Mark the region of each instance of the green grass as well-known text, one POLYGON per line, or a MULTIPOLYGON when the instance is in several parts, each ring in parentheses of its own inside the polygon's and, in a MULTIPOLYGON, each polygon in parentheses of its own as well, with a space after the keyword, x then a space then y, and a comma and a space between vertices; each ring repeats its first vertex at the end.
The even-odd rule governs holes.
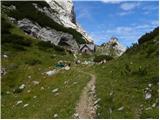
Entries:
POLYGON ((156 38, 137 47, 135 50, 132 47, 129 51, 119 58, 102 65, 99 65, 95 66, 95 73, 97 76, 96 88, 97 92, 97 97, 101 99, 100 103, 99 104, 100 106, 97 111, 97 117, 100 118, 155 118, 159 118, 158 101, 158 84, 159 80, 158 61, 158 41, 157 36, 156 38), (148 84, 152 84, 151 91, 152 96, 150 100, 145 100, 145 88, 148 87, 148 84), (124 108, 122 111, 118 111, 118 107, 119 108, 123 106, 124 108), (150 106, 155 103, 156 103, 156 107, 154 108, 150 106), (152 109, 148 110, 144 110, 149 107, 152 109), (141 105, 143 105, 141 110, 141 105))
POLYGON ((41 48, 38 47, 40 41, 26 35, 20 29, 13 25, 9 23, 4 24, 13 27, 9 27, 5 32, 3 27, 2 31, 9 36, 14 36, 18 38, 20 37, 19 41, 13 43, 14 39, 11 39, 5 36, 1 37, 4 42, 2 44, 2 54, 7 54, 8 58, 2 58, 2 67, 6 68, 7 74, 3 76, 1 81, 2 89, 1 88, 2 102, 1 117, 4 118, 53 118, 54 114, 58 114, 58 118, 71 118, 75 111, 75 107, 80 95, 81 91, 91 77, 85 74, 81 74, 76 68, 73 63, 69 71, 62 70, 58 73, 50 77, 43 74, 42 73, 46 72, 55 68, 55 64, 60 60, 64 60, 68 61, 73 62, 73 55, 68 53, 64 51, 60 51, 52 47, 41 46, 41 48), (24 90, 19 93, 12 92, 22 84, 25 84, 26 86, 24 90), (30 46, 26 46, 18 43, 23 43, 23 40, 27 40, 32 41, 30 46), (59 95, 55 96, 51 91, 56 88, 59 88, 59 95), (34 85, 32 81, 38 81, 41 83, 38 85, 34 85), (16 106, 16 102, 20 100, 24 102, 16 106), (17 45, 20 47, 26 50, 22 50, 14 47, 17 45), (30 104, 26 108, 22 108, 24 104, 30 104), (64 84, 65 81, 69 81, 67 85, 64 84), (11 94, 6 94, 8 90, 11 94), (38 96, 34 100, 33 96, 38 96), (41 87, 44 87, 44 90, 41 90, 41 87), (31 75, 31 79, 27 78, 31 75), (30 93, 26 92, 30 89, 30 93), (75 81, 78 83, 74 85, 75 81), (8 40, 8 42, 5 41, 8 40))
MULTIPOLYGON (((158 81, 159 83, 158 58, 159 53, 158 46, 158 36, 153 39, 146 41, 139 45, 138 44, 128 49, 126 53, 119 58, 109 61, 105 64, 99 65, 78 65, 74 64, 74 59, 73 55, 59 48, 53 47, 48 43, 44 43, 30 36, 24 34, 24 32, 8 21, 4 15, 2 17, 2 55, 6 54, 9 58, 2 58, 2 67, 6 68, 7 74, 2 76, 1 83, 2 86, 1 91, 2 102, 1 115, 2 118, 53 118, 54 114, 58 114, 58 118, 71 118, 75 111, 76 104, 84 87, 90 79, 90 76, 81 72, 91 73, 96 75, 96 92, 97 98, 101 98, 97 112, 97 118, 159 118, 158 101, 158 81), (50 77, 45 75, 43 73, 53 69, 59 60, 63 60, 71 62, 71 69, 68 71, 62 70, 58 73, 50 77), (152 98, 146 101, 144 97, 145 93, 145 90, 148 86, 148 84, 152 84, 151 90, 152 98), (22 84, 26 85, 24 90, 15 93, 14 90, 22 84), (59 95, 56 97, 52 90, 58 88, 59 95), (16 101, 23 100, 23 103, 16 106, 16 101), (33 81, 38 81, 41 83, 34 86, 33 81), (22 108, 24 104, 30 104, 26 108, 22 108), (117 109, 123 106, 125 108, 120 111, 117 109), (151 107, 154 103, 156 103, 156 107, 151 107), (63 83, 68 80, 68 85, 63 83), (11 94, 6 94, 8 90, 11 94), (150 107, 152 108, 148 110, 145 109, 150 107), (31 79, 27 77, 31 75, 31 79), (44 86, 44 90, 40 89, 44 86), (37 96, 37 99, 32 97, 37 96), (27 93, 29 89, 31 92, 27 93)), ((78 57, 81 61, 90 60, 94 60, 94 55, 79 54, 78 57)))

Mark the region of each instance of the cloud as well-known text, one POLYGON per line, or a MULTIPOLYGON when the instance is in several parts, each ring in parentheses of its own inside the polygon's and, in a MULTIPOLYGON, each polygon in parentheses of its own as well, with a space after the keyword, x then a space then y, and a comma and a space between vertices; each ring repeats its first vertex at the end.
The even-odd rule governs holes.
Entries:
POLYGON ((120 6, 121 9, 125 11, 133 10, 134 9, 140 5, 139 3, 132 2, 128 2, 126 3, 122 3, 120 6))
POLYGON ((81 9, 83 10, 79 10, 79 15, 78 13, 77 19, 86 19, 91 20, 92 18, 92 17, 88 9, 81 9))
POLYGON ((122 2, 123 1, 117 0, 112 1, 114 0, 101 0, 101 2, 106 3, 114 4, 118 4, 122 2))
POLYGON ((94 42, 99 45, 105 42, 106 42, 113 36, 117 37, 122 44, 128 46, 129 46, 133 43, 136 43, 139 38, 144 34, 147 32, 153 31, 152 30, 156 27, 153 25, 156 25, 158 21, 156 20, 154 21, 153 21, 149 24, 137 24, 126 26, 120 26, 109 28, 106 29, 108 30, 103 30, 95 32, 93 32, 90 34, 95 41, 94 42))
POLYGON ((120 16, 125 16, 130 14, 134 12, 128 11, 124 11, 117 14, 120 16))
POLYGON ((159 20, 154 20, 150 23, 154 26, 159 26, 159 20))

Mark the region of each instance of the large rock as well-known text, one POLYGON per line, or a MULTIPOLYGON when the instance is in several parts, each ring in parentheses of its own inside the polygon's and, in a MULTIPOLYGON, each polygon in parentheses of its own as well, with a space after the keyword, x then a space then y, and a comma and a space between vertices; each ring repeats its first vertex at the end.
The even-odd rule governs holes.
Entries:
POLYGON ((112 36, 111 40, 110 40, 106 43, 102 44, 102 45, 97 47, 97 53, 104 55, 109 55, 115 57, 120 56, 126 51, 126 47, 125 47, 121 44, 119 42, 117 38, 113 37, 112 36))
POLYGON ((79 44, 85 43, 89 43, 93 42, 91 38, 87 34, 76 22, 76 19, 74 11, 74 6, 72 0, 49 0, 45 1, 41 2, 43 1, 36 2, 38 1, 23 2, 25 5, 25 7, 31 7, 31 9, 36 11, 30 11, 29 12, 30 8, 26 14, 25 9, 23 9, 23 4, 21 7, 18 2, 14 2, 9 4, 10 6, 4 8, 7 9, 11 12, 13 12, 13 15, 9 15, 9 17, 8 17, 12 22, 16 24, 21 28, 28 34, 33 36, 44 41, 51 41, 54 45, 58 45, 63 47, 72 51, 79 51, 79 44), (20 15, 21 10, 23 10, 24 14, 25 15, 20 15), (15 9, 9 10, 13 7, 12 3, 13 4, 15 5, 15 9), (43 22, 42 20, 47 20, 43 22), (30 12, 31 14, 27 13, 30 12), (32 13, 32 12, 33 12, 33 16, 32 13), (43 19, 41 20, 38 19, 43 19))

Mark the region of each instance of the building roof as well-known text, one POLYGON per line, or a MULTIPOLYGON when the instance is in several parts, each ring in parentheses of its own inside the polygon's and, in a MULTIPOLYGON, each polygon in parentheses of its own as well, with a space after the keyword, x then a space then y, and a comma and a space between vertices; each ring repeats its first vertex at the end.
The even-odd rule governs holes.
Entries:
POLYGON ((93 44, 81 44, 80 46, 80 50, 84 48, 84 47, 88 47, 90 50, 94 50, 95 49, 95 45, 93 44))

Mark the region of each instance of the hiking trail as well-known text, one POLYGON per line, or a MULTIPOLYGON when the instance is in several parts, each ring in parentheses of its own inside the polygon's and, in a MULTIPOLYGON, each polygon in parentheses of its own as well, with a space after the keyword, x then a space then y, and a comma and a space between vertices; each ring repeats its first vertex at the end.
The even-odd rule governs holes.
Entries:
POLYGON ((95 90, 96 76, 94 74, 88 73, 84 73, 90 75, 91 77, 90 81, 87 84, 83 89, 81 94, 80 97, 80 98, 76 107, 76 113, 74 114, 74 118, 85 119, 92 119, 96 118, 96 111, 97 107, 96 94, 95 90))

